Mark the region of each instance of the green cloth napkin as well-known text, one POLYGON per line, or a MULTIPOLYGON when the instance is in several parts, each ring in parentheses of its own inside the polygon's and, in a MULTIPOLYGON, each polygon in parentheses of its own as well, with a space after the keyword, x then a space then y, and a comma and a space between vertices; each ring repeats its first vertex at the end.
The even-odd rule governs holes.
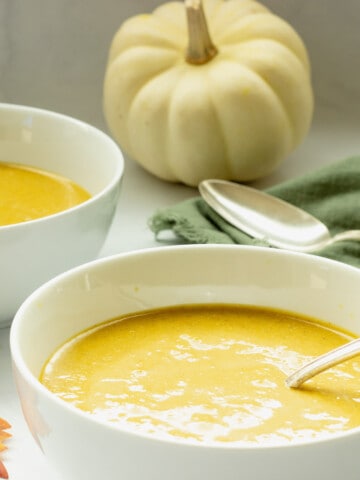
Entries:
MULTIPOLYGON (((360 157, 352 157, 330 165, 270 188, 266 192, 302 208, 319 219, 326 224, 332 235, 349 229, 360 229, 360 157)), ((171 230, 182 243, 215 244, 236 244, 268 246, 264 242, 253 239, 241 231, 233 227, 218 215, 198 196, 175 205, 157 211, 149 221, 150 228, 155 234, 158 241, 160 241, 160 232, 171 230)), ((360 241, 352 241, 348 240, 334 244, 316 252, 317 255, 344 262, 354 266, 360 267, 360 241)))

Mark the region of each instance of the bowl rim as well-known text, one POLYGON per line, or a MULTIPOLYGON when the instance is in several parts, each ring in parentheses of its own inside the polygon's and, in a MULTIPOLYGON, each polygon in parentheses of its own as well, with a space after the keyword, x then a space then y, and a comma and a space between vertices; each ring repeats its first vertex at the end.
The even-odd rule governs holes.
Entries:
MULTIPOLYGON (((13 104, 0 102, 0 110, 5 112, 9 110, 27 113, 35 113, 36 115, 61 120, 82 128, 86 128, 90 133, 94 133, 103 141, 109 144, 116 152, 116 168, 110 182, 104 188, 88 199, 81 203, 55 213, 27 221, 4 225, 0 225, 0 233, 7 231, 13 231, 14 229, 27 228, 33 225, 51 221, 69 215, 76 211, 80 211, 96 202, 117 187, 124 175, 125 163, 122 151, 117 143, 106 133, 99 128, 87 122, 65 114, 43 108, 17 104, 13 104)), ((52 173, 49 169, 49 173, 52 173)))
POLYGON ((73 268, 54 277, 33 291, 22 304, 16 313, 10 328, 10 336, 9 340, 11 357, 13 364, 20 373, 37 393, 45 397, 47 401, 52 402, 58 407, 65 410, 70 415, 78 416, 82 419, 107 430, 138 438, 149 442, 171 444, 183 448, 209 449, 223 451, 263 451, 300 448, 312 448, 318 444, 337 442, 349 437, 360 435, 360 426, 339 433, 335 433, 323 438, 295 441, 288 444, 261 445, 257 444, 239 445, 233 443, 215 444, 198 442, 191 439, 173 438, 164 438, 148 433, 138 432, 133 429, 103 421, 52 394, 29 369, 21 354, 21 350, 17 342, 18 333, 21 328, 22 316, 30 304, 45 291, 68 277, 76 276, 90 269, 95 269, 103 265, 121 261, 128 258, 146 255, 158 254, 162 252, 179 252, 189 250, 207 250, 211 251, 218 250, 241 251, 252 254, 257 252, 287 258, 297 258, 312 263, 316 263, 324 267, 337 268, 360 275, 360 270, 355 267, 336 260, 304 253, 259 246, 219 244, 185 244, 145 248, 133 251, 125 252, 97 259, 73 268))

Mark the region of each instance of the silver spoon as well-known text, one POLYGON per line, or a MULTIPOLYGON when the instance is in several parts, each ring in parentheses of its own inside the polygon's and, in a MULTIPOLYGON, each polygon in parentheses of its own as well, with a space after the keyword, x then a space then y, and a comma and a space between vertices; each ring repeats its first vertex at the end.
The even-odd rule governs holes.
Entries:
POLYGON ((297 388, 305 382, 321 372, 355 356, 360 354, 360 339, 356 339, 351 341, 316 358, 286 378, 285 382, 288 387, 293 388, 297 388))
MULTIPOLYGON (((360 230, 346 231, 332 237, 324 224, 306 212, 284 201, 256 189, 229 181, 208 179, 201 182, 199 186, 199 190, 202 197, 218 214, 230 223, 254 238, 264 240, 275 247, 303 252, 312 252, 331 244, 343 240, 360 240, 360 230)), ((297 388, 303 383, 321 372, 357 355, 360 354, 360 339, 356 339, 315 359, 291 375, 286 380, 286 385, 292 388, 297 388)))
POLYGON ((254 238, 263 240, 273 246, 284 249, 308 253, 321 249, 336 242, 344 240, 360 240, 360 230, 352 230, 343 232, 331 237, 327 227, 320 221, 303 210, 273 196, 259 190, 240 184, 223 180, 208 179, 203 181, 199 185, 199 192, 207 204, 228 222, 254 238))

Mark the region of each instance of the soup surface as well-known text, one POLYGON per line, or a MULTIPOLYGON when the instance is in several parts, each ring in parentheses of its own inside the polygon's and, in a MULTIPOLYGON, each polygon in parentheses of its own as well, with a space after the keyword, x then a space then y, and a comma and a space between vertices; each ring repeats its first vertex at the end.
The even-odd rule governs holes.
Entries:
POLYGON ((89 199, 91 195, 81 187, 70 180, 46 171, 16 164, 0 163, 0 226, 23 222, 35 219, 56 213, 65 210, 81 203, 89 199))
POLYGON ((299 389, 289 389, 284 383, 286 376, 314 357, 348 341, 352 335, 325 324, 286 312, 260 308, 231 305, 217 305, 195 306, 188 305, 143 312, 104 323, 88 330, 69 340, 51 357, 44 367, 40 379, 45 386, 61 398, 105 421, 113 422, 123 427, 164 438, 175 437, 208 444, 287 444, 292 442, 322 438, 356 427, 360 424, 360 361, 352 360, 319 375, 299 389))

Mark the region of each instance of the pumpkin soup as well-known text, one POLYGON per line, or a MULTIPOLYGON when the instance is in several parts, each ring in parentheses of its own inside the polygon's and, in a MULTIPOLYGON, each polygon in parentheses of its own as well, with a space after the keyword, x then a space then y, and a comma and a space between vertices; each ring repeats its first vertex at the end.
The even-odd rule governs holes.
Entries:
POLYGON ((27 166, 0 162, 0 226, 8 225, 27 221, 50 215, 70 208, 83 202, 90 198, 90 194, 81 187, 68 179, 43 170, 27 166))
POLYGON ((186 441, 214 444, 255 445, 280 445, 305 440, 322 438, 360 426, 360 361, 351 360, 318 376, 296 391, 285 386, 285 378, 312 358, 346 342, 353 336, 330 325, 283 311, 247 306, 210 304, 179 306, 141 312, 112 320, 96 326, 72 338, 56 351, 44 366, 40 379, 45 386, 60 398, 104 421, 112 422, 124 428, 163 438, 181 438, 186 441))

